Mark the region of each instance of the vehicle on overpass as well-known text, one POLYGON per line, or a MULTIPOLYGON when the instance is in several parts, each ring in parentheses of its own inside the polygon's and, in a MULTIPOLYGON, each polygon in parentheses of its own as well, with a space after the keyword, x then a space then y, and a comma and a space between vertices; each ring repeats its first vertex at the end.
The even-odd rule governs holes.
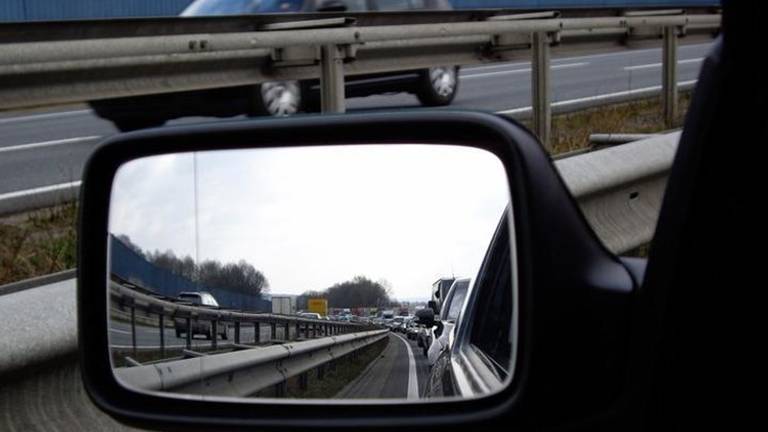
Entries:
POLYGON ((303 318, 315 319, 319 320, 323 319, 323 315, 322 317, 319 313, 313 312, 301 312, 297 315, 303 318))
MULTIPOLYGON (((212 294, 207 292, 199 291, 201 292, 182 292, 177 296, 177 300, 196 306, 199 306, 218 309, 220 306, 212 294)), ((213 339, 213 322, 194 319, 190 320, 191 337, 198 335, 203 335, 208 339, 213 339)), ((174 318, 175 336, 179 339, 187 333, 187 320, 184 318, 174 318)), ((217 324, 217 332, 224 340, 228 340, 228 325, 222 322, 217 324)))
MULTIPOLYGON (((119 130, 124 131, 160 126, 170 119, 188 116, 230 117, 245 114, 251 116, 286 116, 301 112, 320 112, 320 84, 318 79, 299 81, 273 81, 245 87, 227 87, 212 89, 100 100, 90 102, 91 107, 98 116, 111 121, 119 130)), ((381 0, 332 0, 252 1, 196 0, 180 14, 185 17, 196 17, 216 15, 240 15, 260 13, 313 12, 319 11, 334 12, 401 11, 426 9, 431 10, 448 10, 452 7, 448 0, 395 1, 381 0)), ((346 97, 363 97, 377 94, 405 92, 414 94, 423 106, 448 106, 456 96, 459 86, 459 66, 433 66, 427 69, 390 72, 346 77, 346 97)))

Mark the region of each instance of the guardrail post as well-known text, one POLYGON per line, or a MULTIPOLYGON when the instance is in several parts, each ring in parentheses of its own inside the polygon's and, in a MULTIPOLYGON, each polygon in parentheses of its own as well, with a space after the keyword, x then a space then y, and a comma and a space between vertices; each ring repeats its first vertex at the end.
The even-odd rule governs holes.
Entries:
POLYGON ((317 369, 317 376, 318 380, 323 380, 325 376, 325 365, 320 365, 317 369))
POLYGON ((298 322, 296 322, 295 327, 295 338, 293 338, 297 340, 300 339, 300 323, 298 322))
POLYGON ((134 358, 136 356, 137 348, 136 336, 135 315, 135 307, 132 302, 131 307, 131 330, 132 348, 134 358))
POLYGON ((164 323, 164 315, 161 310, 158 318, 159 322, 159 332, 160 340, 160 354, 161 358, 165 358, 165 341, 164 330, 165 332, 164 323))
POLYGON ((285 336, 284 334, 284 339, 285 341, 289 341, 290 339, 290 323, 288 322, 286 322, 284 326, 285 336))
POLYGON ((671 26, 666 26, 663 30, 663 53, 662 68, 663 72, 662 83, 663 107, 665 124, 667 128, 673 128, 677 116, 678 106, 678 96, 676 79, 677 75, 677 27, 671 26))
POLYGON ((550 135, 551 127, 551 110, 549 93, 550 61, 549 36, 546 32, 534 32, 532 35, 532 96, 533 118, 533 129, 536 134, 547 151, 551 151, 550 135))
POLYGON ((241 328, 240 323, 239 321, 236 321, 234 325, 235 325, 234 343, 236 344, 240 344, 240 332, 241 328))
POLYGON ((218 333, 217 322, 216 320, 211 320, 211 326, 210 330, 211 334, 211 345, 213 350, 216 350, 217 348, 218 333))
POLYGON ((343 61, 343 56, 340 48, 335 45, 323 45, 321 48, 321 76, 320 80, 321 88, 321 109, 323 113, 341 113, 345 112, 345 91, 343 61))
POLYGON ((186 320, 186 333, 185 337, 186 341, 186 349, 191 350, 192 344, 192 334, 191 317, 187 317, 186 320))
POLYGON ((261 340, 260 335, 260 323, 258 322, 254 322, 254 344, 259 344, 261 340))
POLYGON ((283 381, 275 385, 275 389, 276 397, 283 397, 287 395, 287 381, 283 381))

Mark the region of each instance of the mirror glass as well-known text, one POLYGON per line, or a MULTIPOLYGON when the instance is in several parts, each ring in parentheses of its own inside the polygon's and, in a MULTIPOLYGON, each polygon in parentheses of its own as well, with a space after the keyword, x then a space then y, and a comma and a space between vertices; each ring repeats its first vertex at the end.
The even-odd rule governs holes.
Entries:
POLYGON ((109 220, 109 336, 112 364, 119 382, 134 390, 189 397, 427 401, 442 397, 477 397, 503 388, 511 377, 513 279, 479 275, 490 245, 509 254, 510 237, 498 238, 511 201, 506 172, 498 158, 486 150, 448 145, 350 145, 209 151, 161 155, 134 160, 120 167, 113 183, 109 220), (498 300, 492 323, 480 323, 487 315, 467 312, 480 294, 498 300), (434 327, 418 323, 417 312, 435 305, 434 327), (472 376, 493 377, 497 384, 471 384, 472 376), (470 328, 491 327, 475 342, 470 328), (474 279, 494 281, 475 288, 474 279), (464 324, 467 338, 458 337, 464 324))

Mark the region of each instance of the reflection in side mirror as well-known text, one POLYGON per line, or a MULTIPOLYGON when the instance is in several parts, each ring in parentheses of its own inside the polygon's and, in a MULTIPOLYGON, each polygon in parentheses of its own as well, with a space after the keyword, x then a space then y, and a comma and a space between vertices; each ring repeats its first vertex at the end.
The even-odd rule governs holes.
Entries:
POLYGON ((475 277, 510 198, 506 173, 497 156, 485 150, 459 146, 402 144, 251 149, 169 154, 134 160, 120 167, 113 184, 109 218, 110 320, 109 336, 114 374, 123 385, 136 390, 189 397, 364 399, 403 399, 417 397, 408 389, 428 388, 427 382, 440 382, 419 367, 417 375, 409 376, 409 352, 421 353, 427 343, 406 325, 416 319, 425 326, 434 327, 436 303, 430 300, 433 280, 451 273, 475 277), (386 382, 388 386, 370 386, 366 382, 386 382))

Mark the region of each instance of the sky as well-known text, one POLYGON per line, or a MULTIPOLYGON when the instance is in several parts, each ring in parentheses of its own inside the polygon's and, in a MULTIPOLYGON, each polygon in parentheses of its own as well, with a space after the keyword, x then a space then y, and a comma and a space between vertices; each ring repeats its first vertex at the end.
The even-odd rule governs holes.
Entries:
POLYGON ((232 150, 164 155, 131 161, 119 169, 113 187, 110 209, 110 232, 116 235, 124 234, 144 250, 171 250, 178 256, 188 255, 201 261, 213 259, 225 262, 247 261, 267 276, 272 294, 300 294, 308 290, 321 290, 361 274, 373 280, 388 280, 394 297, 400 300, 429 300, 431 284, 441 276, 474 277, 510 196, 503 166, 493 154, 479 149, 442 145, 409 145, 405 144, 232 150))

